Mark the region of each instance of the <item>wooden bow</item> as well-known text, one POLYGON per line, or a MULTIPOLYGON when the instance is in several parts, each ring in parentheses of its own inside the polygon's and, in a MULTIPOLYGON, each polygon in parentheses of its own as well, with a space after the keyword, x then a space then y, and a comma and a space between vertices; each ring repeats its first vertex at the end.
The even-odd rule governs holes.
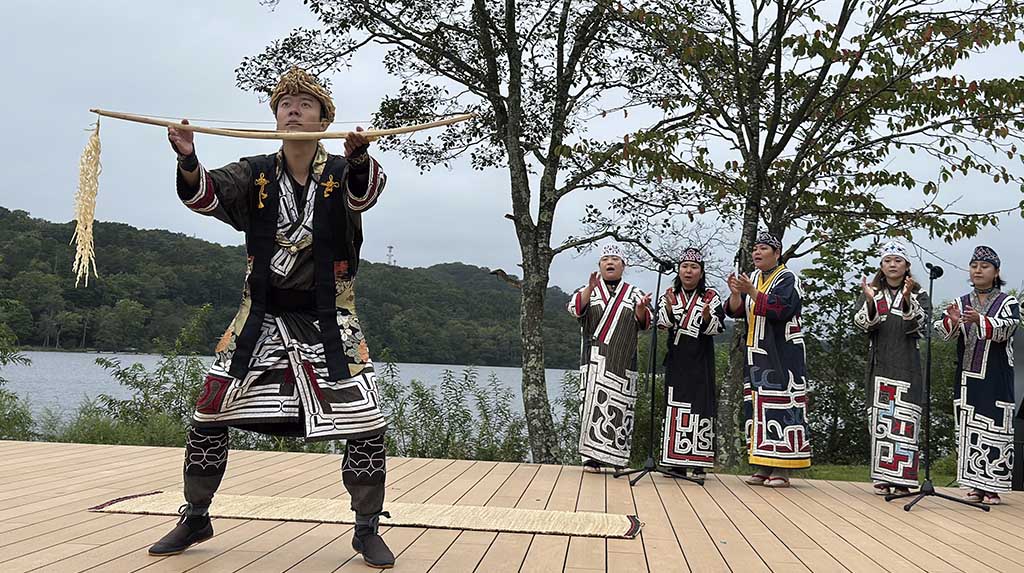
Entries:
MULTIPOLYGON (((164 127, 173 127, 182 130, 213 135, 250 139, 277 140, 292 140, 305 141, 325 139, 347 139, 354 131, 328 132, 283 132, 271 130, 237 129, 205 127, 128 113, 96 109, 89 110, 101 116, 164 127)), ((468 120, 476 116, 473 112, 421 124, 388 129, 363 131, 359 133, 371 140, 393 135, 399 135, 453 124, 468 120)))

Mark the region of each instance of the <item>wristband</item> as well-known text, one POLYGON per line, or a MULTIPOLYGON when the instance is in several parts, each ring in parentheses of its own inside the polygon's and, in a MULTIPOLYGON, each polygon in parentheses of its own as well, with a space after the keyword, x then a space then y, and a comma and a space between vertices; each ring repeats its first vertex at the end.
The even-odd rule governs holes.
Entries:
POLYGON ((368 148, 368 145, 364 145, 352 151, 354 152, 346 159, 351 167, 356 168, 355 171, 361 171, 363 166, 368 166, 369 156, 367 152, 368 148))
POLYGON ((189 156, 178 156, 178 165, 184 172, 193 172, 199 167, 199 163, 197 155, 194 150, 189 156))

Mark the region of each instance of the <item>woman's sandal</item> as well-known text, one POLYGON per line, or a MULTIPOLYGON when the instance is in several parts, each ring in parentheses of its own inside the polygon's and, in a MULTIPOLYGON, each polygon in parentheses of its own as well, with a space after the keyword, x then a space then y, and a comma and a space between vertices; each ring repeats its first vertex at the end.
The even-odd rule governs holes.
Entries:
POLYGON ((745 479, 745 483, 752 485, 765 485, 765 482, 770 479, 770 476, 756 473, 745 479))

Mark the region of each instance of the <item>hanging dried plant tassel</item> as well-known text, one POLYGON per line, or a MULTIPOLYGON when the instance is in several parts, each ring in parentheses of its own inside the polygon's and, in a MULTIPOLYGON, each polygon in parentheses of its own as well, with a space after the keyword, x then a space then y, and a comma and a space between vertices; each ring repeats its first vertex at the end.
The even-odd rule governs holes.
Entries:
POLYGON ((98 276, 96 271, 93 235, 93 226, 100 171, 100 156, 99 119, 96 124, 83 151, 80 161, 79 183, 75 198, 75 217, 77 224, 72 240, 76 245, 76 250, 73 271, 76 275, 76 288, 82 280, 88 286, 90 266, 94 275, 98 276))

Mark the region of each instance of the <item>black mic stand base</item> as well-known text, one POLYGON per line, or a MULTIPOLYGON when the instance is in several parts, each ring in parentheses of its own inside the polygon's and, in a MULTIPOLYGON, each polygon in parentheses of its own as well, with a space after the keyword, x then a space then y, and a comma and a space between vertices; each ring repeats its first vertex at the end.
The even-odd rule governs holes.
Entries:
POLYGON ((954 496, 946 494, 936 491, 930 479, 927 479, 921 486, 919 491, 902 494, 892 494, 884 496, 885 501, 890 501, 904 498, 913 497, 914 499, 904 505, 904 510, 909 512, 916 504, 924 498, 929 496, 933 496, 980 509, 987 512, 990 511, 990 507, 980 502, 974 502, 954 496))
POLYGON ((705 479, 686 476, 676 473, 673 468, 667 469, 658 466, 652 457, 648 457, 645 462, 642 468, 618 470, 614 474, 615 478, 638 474, 628 482, 634 487, 642 478, 651 473, 657 473, 672 478, 691 482, 703 486, 705 479))

